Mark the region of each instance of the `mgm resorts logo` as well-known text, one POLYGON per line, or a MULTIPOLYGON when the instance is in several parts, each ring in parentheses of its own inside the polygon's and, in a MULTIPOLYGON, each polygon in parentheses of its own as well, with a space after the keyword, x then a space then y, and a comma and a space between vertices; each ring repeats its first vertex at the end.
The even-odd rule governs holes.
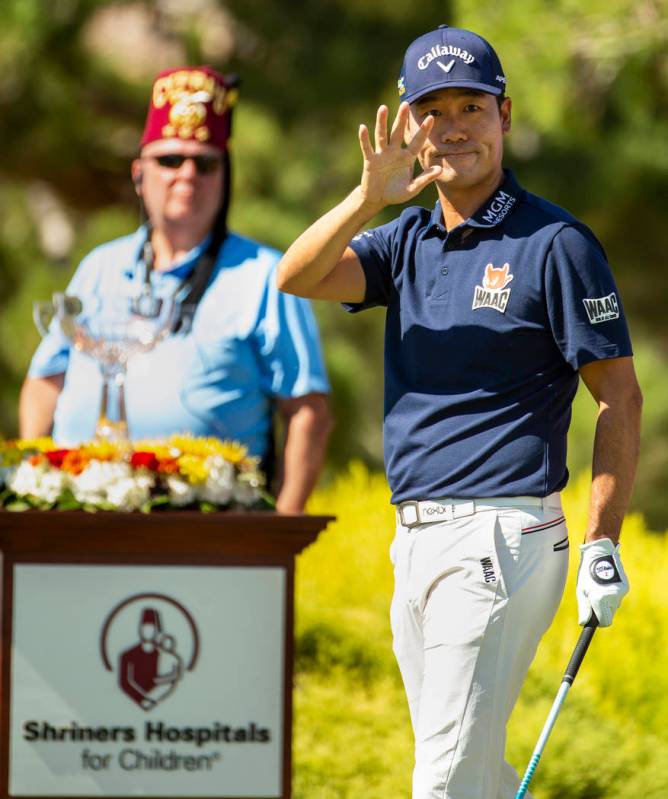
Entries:
POLYGON ((200 649, 200 638, 197 626, 190 612, 178 601, 164 594, 154 593, 141 593, 127 598, 113 608, 104 621, 100 635, 100 656, 105 669, 117 674, 119 688, 127 697, 148 713, 174 692, 186 673, 195 669, 200 649))

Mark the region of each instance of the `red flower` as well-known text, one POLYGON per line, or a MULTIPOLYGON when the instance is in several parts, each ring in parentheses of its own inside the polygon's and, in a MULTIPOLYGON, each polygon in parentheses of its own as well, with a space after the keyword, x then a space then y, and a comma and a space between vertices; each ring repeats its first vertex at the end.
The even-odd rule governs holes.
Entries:
POLYGON ((72 450, 68 449, 61 449, 59 450, 46 451, 44 454, 48 460, 51 466, 58 468, 62 468, 63 462, 65 458, 72 450))
POLYGON ((135 451, 132 455, 130 461, 131 466, 136 469, 139 468, 145 468, 153 471, 157 471, 159 466, 159 462, 155 454, 156 453, 145 451, 135 451))

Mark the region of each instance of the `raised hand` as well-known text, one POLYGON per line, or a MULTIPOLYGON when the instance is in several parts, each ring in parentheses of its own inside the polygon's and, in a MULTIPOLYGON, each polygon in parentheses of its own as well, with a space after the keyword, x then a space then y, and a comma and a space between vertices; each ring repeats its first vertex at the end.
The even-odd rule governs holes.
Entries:
POLYGON ((387 205, 407 202, 419 194, 426 186, 437 178, 441 172, 441 166, 432 166, 414 178, 413 173, 415 161, 434 124, 434 118, 428 115, 404 147, 404 141, 410 112, 408 103, 402 103, 399 108, 388 139, 387 133, 388 109, 384 104, 378 109, 375 130, 375 150, 371 144, 369 130, 364 124, 359 127, 359 140, 364 159, 363 173, 360 186, 363 198, 369 204, 380 208, 387 205))

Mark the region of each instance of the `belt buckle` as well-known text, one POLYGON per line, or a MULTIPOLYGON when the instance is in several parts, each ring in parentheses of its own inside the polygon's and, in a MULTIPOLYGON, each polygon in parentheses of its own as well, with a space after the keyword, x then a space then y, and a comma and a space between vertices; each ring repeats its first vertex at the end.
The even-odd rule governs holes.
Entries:
POLYGON ((446 521, 452 521, 455 517, 455 509, 456 505, 451 501, 431 500, 426 503, 427 507, 422 510, 422 516, 428 516, 424 523, 436 523, 446 521))
POLYGON ((401 523, 404 527, 411 528, 418 525, 420 522, 419 507, 419 502, 414 500, 408 500, 399 504, 399 516, 401 523), (413 509, 415 516, 415 520, 411 522, 405 520, 404 513, 405 509, 413 509))

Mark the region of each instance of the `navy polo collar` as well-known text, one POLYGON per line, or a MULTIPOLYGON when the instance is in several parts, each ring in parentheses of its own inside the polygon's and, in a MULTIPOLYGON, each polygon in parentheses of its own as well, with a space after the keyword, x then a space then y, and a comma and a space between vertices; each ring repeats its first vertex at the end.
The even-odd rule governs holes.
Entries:
POLYGON ((516 206, 523 191, 510 170, 504 170, 504 179, 501 184, 482 206, 467 220, 467 224, 473 227, 491 228, 499 225, 516 206))
MULTIPOLYGON (((518 183, 510 170, 504 170, 504 178, 501 184, 495 191, 462 226, 467 226, 479 228, 491 228, 499 225, 516 206, 524 191, 518 183)), ((443 216, 440 201, 437 201, 432 212, 427 229, 443 227, 443 216)))
POLYGON ((443 228, 443 216, 440 201, 437 200, 433 210, 431 214, 430 220, 427 226, 427 230, 434 229, 443 228))

